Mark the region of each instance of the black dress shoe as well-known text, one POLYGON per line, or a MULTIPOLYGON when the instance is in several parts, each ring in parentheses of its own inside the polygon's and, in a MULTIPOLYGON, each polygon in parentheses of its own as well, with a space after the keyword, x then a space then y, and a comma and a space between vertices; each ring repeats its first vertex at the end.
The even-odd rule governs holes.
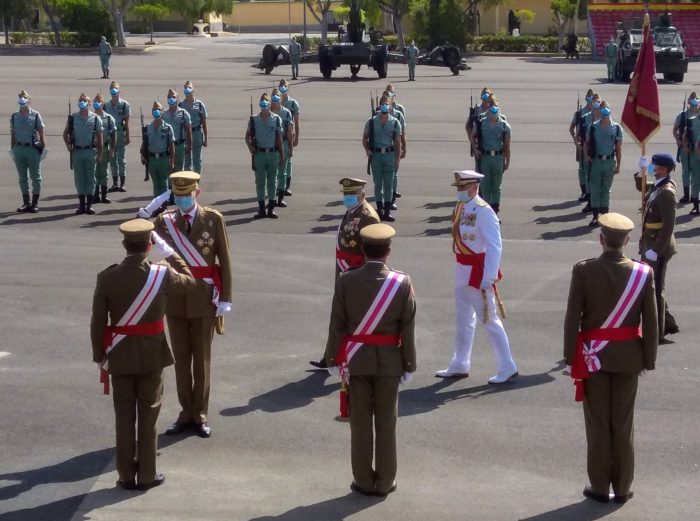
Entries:
POLYGON ((326 361, 325 358, 322 358, 318 361, 310 361, 309 363, 313 366, 319 369, 327 369, 328 366, 326 361))
POLYGON ((673 324, 675 325, 671 326, 666 326, 665 329, 664 334, 667 335, 677 334, 680 331, 678 325, 673 324))
POLYGON ((136 482, 133 480, 128 480, 119 479, 116 483, 117 486, 125 490, 136 490, 137 488, 136 482))
POLYGON ((384 491, 377 491, 376 490, 375 495, 379 497, 385 497, 389 494, 397 490, 397 485, 395 481, 394 481, 390 488, 388 490, 384 491))
POLYGON ((671 340, 666 338, 660 338, 658 341, 658 345, 665 345, 674 344, 674 341, 671 340))
POLYGON ((181 422, 177 421, 167 428, 165 432, 166 435, 171 435, 180 434, 188 428, 192 426, 192 423, 188 422, 181 422))
POLYGON ((204 422, 196 425, 196 435, 202 438, 207 438, 211 437, 212 430, 211 429, 206 422, 204 422))
POLYGON ((161 485, 165 482, 165 478, 163 474, 157 474, 154 480, 148 483, 139 483, 137 486, 138 490, 145 491, 150 489, 161 485))
POLYGON ((375 493, 371 491, 365 489, 361 487, 354 481, 353 481, 350 486, 351 490, 360 494, 368 496, 372 496, 376 494, 375 493))
POLYGON ((634 496, 634 492, 633 491, 629 491, 626 495, 615 495, 613 499, 614 502, 620 504, 624 504, 634 496))
POLYGON ((584 488, 583 494, 586 498, 597 501, 603 503, 608 503, 610 499, 608 494, 599 494, 593 491, 591 487, 588 486, 584 488))

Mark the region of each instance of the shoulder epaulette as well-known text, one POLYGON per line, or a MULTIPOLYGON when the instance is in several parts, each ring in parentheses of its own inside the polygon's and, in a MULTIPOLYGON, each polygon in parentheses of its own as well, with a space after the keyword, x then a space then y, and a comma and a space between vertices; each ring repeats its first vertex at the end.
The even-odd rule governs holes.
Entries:
POLYGON ((481 207, 485 207, 489 206, 487 202, 485 200, 481 199, 476 199, 475 202, 475 204, 481 207))
POLYGON ((206 212, 212 213, 222 218, 223 218, 223 214, 217 210, 213 208, 205 206, 204 205, 203 210, 206 212))

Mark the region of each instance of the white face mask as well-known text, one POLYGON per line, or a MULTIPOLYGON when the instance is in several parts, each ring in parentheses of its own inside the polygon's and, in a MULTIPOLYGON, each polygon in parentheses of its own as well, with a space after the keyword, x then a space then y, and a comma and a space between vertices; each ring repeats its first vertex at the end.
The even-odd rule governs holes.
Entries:
POLYGON ((462 202, 466 202, 470 199, 469 194, 467 191, 458 191, 457 194, 457 201, 462 202))

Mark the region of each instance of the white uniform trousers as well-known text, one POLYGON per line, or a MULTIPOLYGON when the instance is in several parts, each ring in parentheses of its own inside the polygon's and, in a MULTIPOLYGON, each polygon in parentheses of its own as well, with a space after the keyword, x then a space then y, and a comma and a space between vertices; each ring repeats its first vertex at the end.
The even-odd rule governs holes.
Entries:
POLYGON ((501 320, 496 311, 495 293, 493 289, 487 290, 485 294, 487 307, 488 321, 484 324, 484 298, 481 290, 466 285, 455 289, 456 311, 456 326, 453 357, 447 369, 452 372, 469 373, 471 368, 471 356, 477 322, 486 330, 495 358, 498 373, 517 370, 517 368, 511 354, 508 338, 501 320))

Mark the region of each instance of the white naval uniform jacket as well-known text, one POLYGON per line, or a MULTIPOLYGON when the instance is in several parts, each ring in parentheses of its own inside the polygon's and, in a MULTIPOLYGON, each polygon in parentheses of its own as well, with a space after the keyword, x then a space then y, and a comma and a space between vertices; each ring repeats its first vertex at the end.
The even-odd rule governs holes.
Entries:
MULTIPOLYGON (((485 253, 484 268, 484 280, 493 283, 499 279, 499 271, 502 249, 502 242, 498 218, 493 210, 484 199, 477 195, 465 203, 458 203, 455 208, 452 219, 453 227, 453 248, 456 253, 460 252, 460 243, 476 254, 485 253)), ((472 270, 472 266, 463 265, 456 261, 455 274, 455 287, 461 287, 468 286, 472 270)))

